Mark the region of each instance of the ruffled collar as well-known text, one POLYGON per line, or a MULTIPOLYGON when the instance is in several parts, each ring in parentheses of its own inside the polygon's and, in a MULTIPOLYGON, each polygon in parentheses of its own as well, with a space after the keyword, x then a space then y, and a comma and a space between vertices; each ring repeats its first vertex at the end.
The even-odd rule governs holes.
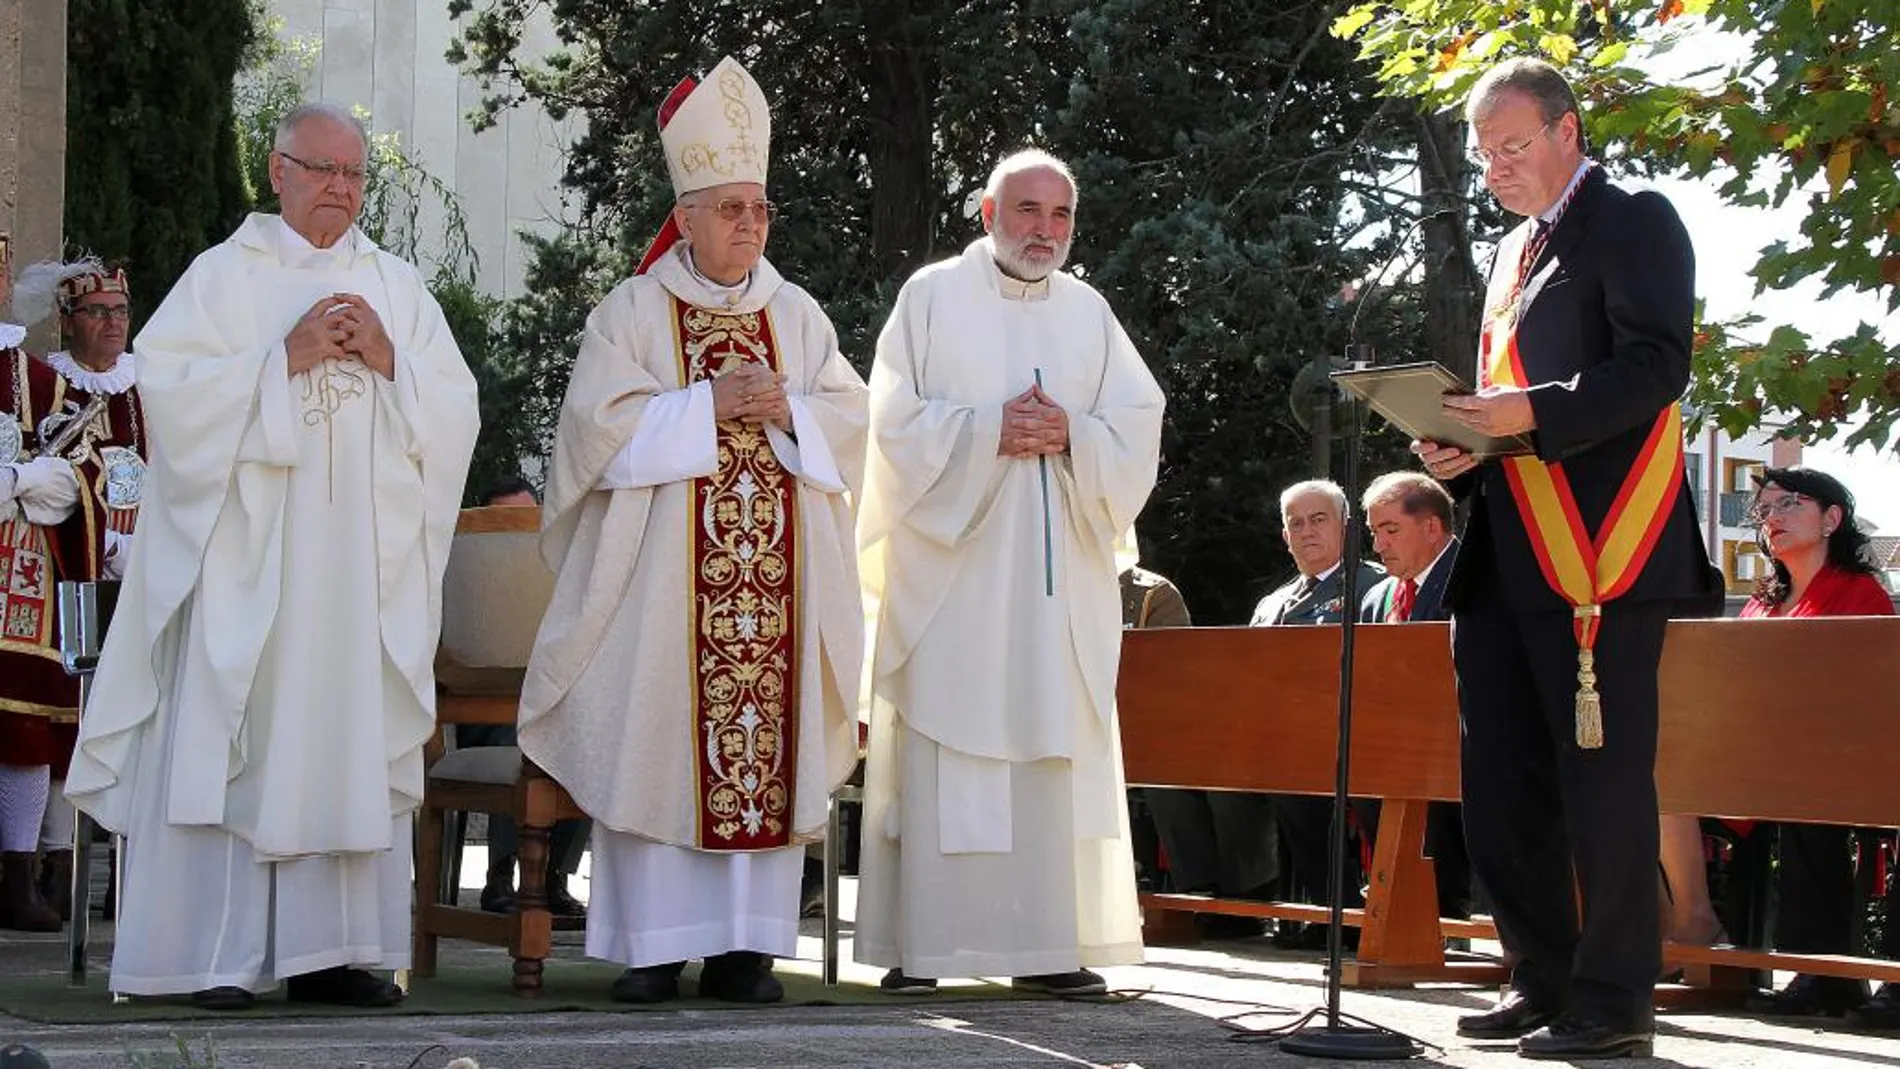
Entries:
POLYGON ((113 395, 124 393, 135 385, 134 361, 122 353, 109 371, 101 372, 89 369, 79 364, 66 350, 45 354, 44 362, 73 385, 89 393, 113 395))
POLYGON ((12 323, 0 322, 0 351, 11 350, 19 347, 26 339, 28 332, 26 327, 12 323))

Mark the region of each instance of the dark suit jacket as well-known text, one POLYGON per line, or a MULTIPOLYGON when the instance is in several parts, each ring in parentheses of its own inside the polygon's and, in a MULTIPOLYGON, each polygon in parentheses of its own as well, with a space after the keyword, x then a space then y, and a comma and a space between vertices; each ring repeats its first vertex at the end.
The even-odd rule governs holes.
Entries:
MULTIPOLYGON (((1531 271, 1517 328, 1518 346, 1531 385, 1549 384, 1531 393, 1537 454, 1545 462, 1562 462, 1590 535, 1598 533, 1659 412, 1682 396, 1690 373, 1694 292, 1694 249, 1673 207, 1658 192, 1629 192, 1610 183, 1599 166, 1588 173, 1531 271)), ((1475 599, 1501 596, 1517 611, 1567 610, 1568 605, 1544 580, 1500 463, 1489 463, 1449 484, 1455 497, 1475 497, 1448 595, 1453 610, 1467 608, 1475 599)), ((1678 600, 1707 594, 1711 575, 1686 484, 1670 510, 1653 554, 1625 597, 1635 600, 1678 600)), ((1518 270, 1508 242, 1493 269, 1493 294, 1518 270)))
POLYGON ((1357 578, 1349 595, 1343 584, 1344 566, 1338 567, 1312 590, 1301 596, 1298 591, 1304 577, 1297 576, 1259 601, 1251 621, 1251 627, 1287 624, 1299 625, 1341 622, 1349 602, 1356 605, 1362 594, 1385 577, 1384 571, 1376 565, 1362 560, 1357 578))
MULTIPOLYGON (((1454 538, 1439 561, 1420 586, 1410 618, 1410 622, 1441 621, 1450 619, 1450 610, 1445 597, 1461 546, 1459 540, 1454 538)), ((1370 589, 1361 602, 1358 621, 1368 623, 1383 623, 1401 582, 1394 576, 1389 576, 1370 589)))

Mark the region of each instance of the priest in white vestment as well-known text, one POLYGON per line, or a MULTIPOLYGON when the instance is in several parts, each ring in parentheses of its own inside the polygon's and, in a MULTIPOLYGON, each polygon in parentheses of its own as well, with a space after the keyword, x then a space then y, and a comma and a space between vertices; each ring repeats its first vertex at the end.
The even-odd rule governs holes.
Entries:
POLYGON ((700 84, 684 81, 661 108, 662 139, 678 204, 637 274, 614 289, 590 315, 562 411, 544 507, 544 553, 558 580, 525 679, 519 729, 521 750, 561 783, 595 823, 586 953, 629 966, 610 991, 621 1002, 655 1002, 677 997, 684 963, 703 958, 698 994, 730 1001, 767 1003, 783 997, 771 958, 795 953, 804 845, 823 835, 829 793, 853 771, 863 635, 850 497, 859 485, 867 417, 865 385, 838 350, 834 329, 814 300, 762 257, 775 207, 764 199, 769 132, 766 99, 747 71, 728 57, 700 84))
POLYGON ((406 968, 410 957, 412 816, 423 792, 422 744, 435 728, 433 662, 440 623, 440 584, 478 422, 474 380, 415 268, 378 248, 353 225, 363 200, 366 134, 347 110, 317 103, 293 110, 280 125, 269 167, 283 215, 251 215, 228 240, 198 256, 133 343, 150 438, 151 459, 137 537, 67 783, 67 796, 102 824, 127 836, 123 905, 110 986, 128 995, 190 994, 204 1008, 241 1009, 284 980, 290 999, 378 1007, 402 998, 396 985, 366 970, 406 968))
POLYGON ((1142 952, 1114 699, 1121 635, 1116 547, 1155 485, 1164 398, 1100 293, 1060 269, 1068 253, 1077 193, 1068 167, 1044 153, 1029 150, 999 164, 981 204, 987 236, 956 258, 926 267, 906 282, 879 340, 871 381, 872 430, 859 526, 860 561, 873 627, 870 743, 855 954, 860 962, 887 967, 885 990, 922 994, 944 977, 1011 976, 1023 988, 1066 994, 1100 993, 1104 981, 1086 967, 1137 962, 1142 952))

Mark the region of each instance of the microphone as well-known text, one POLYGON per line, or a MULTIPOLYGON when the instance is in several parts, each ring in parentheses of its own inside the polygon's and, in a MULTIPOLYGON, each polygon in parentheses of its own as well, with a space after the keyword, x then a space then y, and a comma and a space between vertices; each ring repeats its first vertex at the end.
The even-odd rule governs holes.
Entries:
POLYGON ((1347 349, 1349 363, 1361 359, 1361 352, 1366 366, 1374 362, 1371 348, 1358 342, 1359 321, 1385 274, 1406 248, 1406 244, 1423 225, 1435 219, 1459 215, 1459 209, 1447 207, 1424 215, 1415 220, 1400 237, 1392 253, 1369 279, 1364 290, 1355 299, 1355 309, 1348 326, 1347 349))

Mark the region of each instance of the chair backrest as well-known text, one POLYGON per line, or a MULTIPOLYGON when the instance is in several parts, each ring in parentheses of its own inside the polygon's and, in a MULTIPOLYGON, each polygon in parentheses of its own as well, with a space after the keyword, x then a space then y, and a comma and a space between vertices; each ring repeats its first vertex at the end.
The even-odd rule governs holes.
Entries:
POLYGON ((465 668, 523 668, 527 663, 540 623, 552 595, 554 579, 539 554, 540 509, 533 506, 496 506, 462 510, 444 577, 441 652, 445 661, 465 668))

